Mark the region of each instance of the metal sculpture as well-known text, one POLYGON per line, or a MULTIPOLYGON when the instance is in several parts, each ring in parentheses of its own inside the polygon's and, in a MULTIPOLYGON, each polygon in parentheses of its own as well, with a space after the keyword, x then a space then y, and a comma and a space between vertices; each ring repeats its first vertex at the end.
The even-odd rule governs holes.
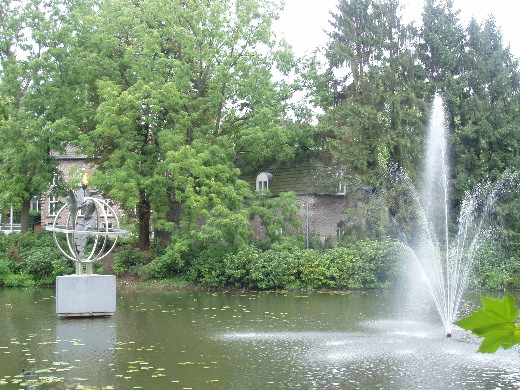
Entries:
POLYGON ((82 179, 82 186, 77 191, 70 190, 67 203, 59 209, 51 226, 45 228, 53 233, 54 242, 63 255, 76 263, 76 274, 81 275, 85 273, 89 275, 93 274, 92 264, 96 261, 103 259, 112 251, 116 244, 118 237, 130 233, 127 231, 119 229, 119 220, 113 208, 104 200, 90 196, 96 194, 88 189, 88 176, 85 172, 82 179), (58 233, 65 234, 67 246, 63 248, 57 238, 58 233), (109 238, 114 239, 109 247, 109 238))

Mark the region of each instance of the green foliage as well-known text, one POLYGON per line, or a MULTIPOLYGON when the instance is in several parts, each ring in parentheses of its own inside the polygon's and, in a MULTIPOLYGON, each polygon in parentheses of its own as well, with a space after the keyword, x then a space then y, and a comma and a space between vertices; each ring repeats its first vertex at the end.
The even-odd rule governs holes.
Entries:
MULTIPOLYGON (((429 0, 424 3, 422 26, 418 29, 403 23, 396 0, 341 0, 332 16, 328 43, 325 54, 328 61, 323 72, 316 58, 308 59, 303 76, 312 87, 312 98, 324 111, 317 128, 322 154, 329 154, 346 181, 351 187, 360 182, 369 187, 380 188, 384 173, 392 163, 398 166, 416 183, 419 175, 429 105, 435 92, 441 92, 446 105, 451 149, 454 216, 465 192, 483 180, 496 181, 505 170, 519 168, 519 115, 520 83, 518 62, 509 51, 493 18, 489 18, 480 25, 473 19, 465 29, 452 2, 429 0)), ((384 217, 384 210, 371 209, 364 217, 371 239, 386 234, 387 222, 384 217)), ((509 237, 518 236, 518 197, 502 209, 509 237)), ((395 192, 387 194, 394 199, 387 204, 394 209, 391 216, 404 221, 410 217, 405 198, 395 192)), ((517 237, 510 244, 518 247, 517 237)))
POLYGON ((515 270, 514 259, 505 246, 505 242, 495 241, 489 241, 481 247, 474 260, 472 277, 470 283, 470 288, 494 290, 503 290, 509 288, 514 288, 514 277, 520 276, 515 270))
POLYGON ((35 225, 40 223, 41 221, 41 212, 39 211, 30 211, 29 216, 29 224, 30 228, 34 227, 35 225))
POLYGON ((285 288, 294 288, 299 281, 300 271, 300 260, 297 252, 270 250, 262 253, 260 256, 255 256, 250 269, 250 280, 253 285, 262 289, 285 288))
POLYGON ((234 255, 226 258, 226 270, 230 282, 237 287, 248 287, 264 289, 282 288, 286 288, 294 284, 299 273, 298 260, 294 253, 286 251, 281 251, 269 250, 265 252, 261 252, 252 246, 234 255))
POLYGON ((314 93, 325 114, 320 121, 319 129, 324 141, 325 150, 331 154, 340 167, 346 171, 344 177, 354 183, 359 179, 372 187, 378 183, 381 172, 387 169, 389 163, 393 162, 407 168, 414 178, 419 161, 422 137, 422 116, 425 110, 418 69, 412 48, 407 43, 413 41, 415 32, 413 28, 404 24, 398 12, 398 2, 393 0, 340 0, 336 14, 332 12, 330 39, 326 51, 329 66, 325 72, 309 71, 308 75, 316 89, 314 93))
POLYGON ((68 45, 55 43, 63 24, 61 4, 57 2, 43 3, 31 0, 22 6, 13 2, 2 0, 0 6, 2 10, 2 44, 0 48, 0 100, 2 104, 3 117, 0 121, 0 180, 2 184, 0 194, 2 200, 11 203, 16 209, 21 211, 21 232, 27 232, 30 227, 29 222, 30 200, 32 196, 38 196, 48 189, 56 170, 56 161, 51 152, 62 150, 63 143, 69 139, 75 128, 71 112, 67 110, 77 100, 77 96, 64 81, 68 78, 62 68, 63 62, 58 59, 68 45), (62 118, 66 114, 68 119, 62 118))
POLYGON ((55 245, 52 233, 42 230, 37 232, 21 233, 13 233, 8 235, 0 234, 0 253, 4 253, 7 258, 11 258, 19 261, 24 253, 32 249, 39 248, 55 248, 55 245))
POLYGON ((0 235, 0 283, 9 286, 25 286, 37 284, 41 285, 54 284, 56 276, 71 274, 74 271, 72 261, 66 259, 56 247, 50 232, 42 231, 38 232, 19 234, 0 235))
POLYGON ((224 262, 225 266, 225 271, 228 276, 229 283, 230 283, 236 287, 254 287, 254 282, 251 273, 252 265, 257 262, 262 253, 256 246, 248 246, 237 253, 233 255, 229 255, 226 257, 224 262))
POLYGON ((19 274, 9 274, 2 277, 2 280, 0 280, 0 284, 6 287, 31 287, 36 284, 29 274, 22 274, 18 273, 19 274))
POLYGON ((201 243, 206 247, 226 246, 228 252, 234 252, 246 245, 253 233, 250 227, 247 212, 243 207, 246 200, 252 196, 251 191, 247 183, 239 178, 239 170, 232 164, 233 152, 225 138, 221 138, 212 143, 204 140, 194 140, 192 144, 183 146, 174 151, 169 152, 166 161, 169 171, 172 176, 172 183, 176 196, 176 200, 182 204, 183 208, 173 240, 174 251, 179 254, 194 242, 201 243))
POLYGON ((137 248, 132 245, 127 244, 120 247, 119 251, 114 255, 114 260, 112 268, 116 275, 122 275, 128 272, 138 274, 140 269, 143 265, 147 263, 147 256, 141 251, 137 248))
POLYGON ((30 275, 26 273, 16 272, 15 267, 12 261, 0 255, 0 286, 13 287, 26 287, 35 285, 35 281, 30 275))
POLYGON ((357 242, 346 247, 328 250, 321 254, 314 252, 305 252, 301 262, 301 277, 303 284, 313 288, 325 287, 330 288, 375 288, 388 287, 397 279, 402 250, 402 244, 388 240, 376 241, 365 240, 357 242))
POLYGON ((229 285, 238 288, 255 288, 264 289, 287 288, 377 288, 390 287, 397 278, 402 248, 401 244, 387 240, 379 241, 364 240, 345 248, 336 248, 319 252, 315 250, 287 249, 280 250, 274 249, 263 251, 255 245, 247 246, 235 253, 213 252, 207 248, 191 251, 190 259, 184 262, 182 268, 176 268, 174 260, 166 255, 157 258, 142 268, 141 272, 152 277, 167 278, 182 274, 186 280, 209 287, 222 287, 229 285))
POLYGON ((490 297, 482 297, 483 308, 473 312, 468 316, 454 323, 466 330, 470 330, 474 334, 480 337, 484 338, 477 352, 490 353, 495 353, 500 347, 507 349, 517 344, 520 344, 520 326, 517 321, 520 313, 515 304, 515 300, 513 296, 509 294, 501 300, 490 297))
POLYGON ((296 217, 299 211, 300 206, 296 199, 296 193, 292 192, 284 192, 279 194, 279 196, 272 196, 267 192, 252 194, 246 209, 250 219, 257 217, 264 229, 266 238, 262 242, 254 245, 260 245, 266 249, 275 248, 279 250, 284 250, 297 247, 301 242, 301 238, 295 233, 296 229, 300 224, 296 217), (281 230, 284 234, 279 234, 281 230))
POLYGON ((226 285, 226 277, 225 273, 224 260, 223 256, 216 253, 211 254, 209 251, 201 251, 198 257, 192 261, 184 276, 186 280, 195 282, 207 287, 218 287, 226 285))
POLYGON ((72 274, 74 270, 71 263, 73 263, 64 257, 59 250, 54 247, 40 247, 27 250, 22 253, 19 268, 22 272, 31 276, 37 284, 54 284, 55 282, 56 276, 72 274))
POLYGON ((155 258, 149 263, 140 268, 139 274, 145 278, 170 278, 178 274, 178 270, 175 266, 175 261, 165 253, 164 255, 155 258))
POLYGON ((75 47, 87 61, 86 71, 81 80, 91 95, 85 100, 84 113, 90 120, 79 140, 89 155, 95 156, 101 168, 95 182, 121 204, 127 213, 134 213, 139 225, 138 243, 141 248, 148 248, 152 223, 162 231, 170 233, 175 230, 170 256, 180 263, 189 247, 199 242, 212 246, 221 240, 235 251, 247 243, 251 234, 243 208, 249 196, 249 187, 238 178, 240 172, 235 166, 238 155, 256 165, 274 156, 290 159, 306 141, 296 125, 290 132, 281 126, 281 120, 286 114, 291 93, 286 83, 272 81, 272 70, 275 66, 287 73, 294 65, 291 54, 285 46, 278 48, 270 27, 278 12, 277 4, 262 0, 235 3, 229 0, 218 0, 207 3, 158 0, 137 3, 125 0, 101 2, 95 15, 85 15, 89 33, 82 31, 75 47))
MULTIPOLYGON (((53 155, 74 139, 98 166, 92 182, 120 203, 130 219, 137 220, 137 245, 148 250, 150 233, 158 230, 165 248, 150 263, 124 249, 114 266, 117 273, 132 271, 155 277, 170 277, 181 274, 206 285, 229 284, 267 288, 295 283, 316 287, 384 285, 395 276, 395 255, 370 240, 332 250, 332 242, 312 241, 310 247, 325 252, 297 252, 302 240, 296 234, 298 205, 294 192, 275 197, 255 195, 241 176, 269 163, 318 154, 333 161, 348 187, 380 188, 389 164, 396 163, 413 179, 417 178, 429 102, 435 91, 443 91, 448 111, 455 200, 483 178, 494 180, 507 168, 520 169, 518 129, 520 125, 518 61, 513 58, 492 18, 479 25, 472 20, 465 35, 451 2, 426 0, 421 30, 402 22, 397 0, 341 0, 331 18, 331 29, 325 51, 327 65, 324 71, 316 58, 307 58, 303 71, 285 43, 279 45, 270 29, 279 12, 278 3, 269 0, 193 2, 161 0, 139 1, 28 1, 26 6, 7 0, 0 0, 4 20, 0 60, 0 198, 28 214, 29 199, 47 189, 57 169, 53 155), (309 110, 289 103, 294 91, 303 87, 312 89, 311 100, 324 110, 317 126, 311 125, 309 110), (266 240, 255 244, 265 250, 257 253, 249 246, 254 235, 249 219, 258 217, 266 231, 266 240), (297 70, 295 86, 271 77, 275 67, 285 75, 297 70), (300 117, 291 122, 289 113, 300 117)), ((520 197, 516 196, 499 207, 496 213, 505 221, 509 248, 507 265, 495 266, 490 255, 484 255, 479 266, 485 286, 518 286, 518 272, 507 276, 507 269, 518 269, 520 197)), ((19 272, 41 272, 45 279, 60 271, 37 255, 36 249, 51 244, 48 234, 37 243, 26 236, 0 237, 0 247, 19 272), (25 253, 29 260, 22 270, 25 253)), ((359 215, 367 231, 351 231, 348 238, 384 239, 390 227, 387 210, 379 202, 369 202, 359 215)), ((409 200, 397 190, 388 194, 390 215, 399 222, 411 220, 409 200)))

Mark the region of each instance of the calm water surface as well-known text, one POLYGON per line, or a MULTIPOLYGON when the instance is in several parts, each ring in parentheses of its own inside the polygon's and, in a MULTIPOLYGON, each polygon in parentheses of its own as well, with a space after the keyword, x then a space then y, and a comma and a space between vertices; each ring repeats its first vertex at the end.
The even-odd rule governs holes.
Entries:
MULTIPOLYGON (((305 293, 299 292, 218 292, 158 291, 127 289, 118 291, 117 312, 113 317, 96 319, 60 319, 55 314, 54 289, 0 289, 0 388, 9 389, 347 389, 520 389, 520 348, 514 348, 491 355, 476 353, 479 340, 458 328, 451 339, 446 338, 439 320, 428 304, 423 304, 418 311, 396 298, 396 292, 305 293), (23 369, 31 371, 34 375, 20 376, 23 369)), ((465 313, 481 305, 477 294, 468 294, 462 308, 465 313)))

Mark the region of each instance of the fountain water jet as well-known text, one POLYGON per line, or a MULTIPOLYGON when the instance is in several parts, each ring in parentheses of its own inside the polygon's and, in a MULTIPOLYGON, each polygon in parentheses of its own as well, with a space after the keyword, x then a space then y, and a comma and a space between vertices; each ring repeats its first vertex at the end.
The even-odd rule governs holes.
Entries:
POLYGON ((493 235, 495 214, 493 207, 496 199, 514 178, 505 174, 501 180, 494 185, 482 183, 466 194, 461 205, 458 221, 458 230, 456 235, 450 233, 450 197, 449 178, 450 174, 445 112, 441 96, 437 94, 433 102, 428 134, 425 161, 423 169, 424 174, 422 190, 419 194, 412 188, 413 198, 416 203, 416 226, 412 237, 405 239, 411 250, 412 256, 419 268, 441 318, 447 336, 451 337, 454 322, 456 318, 460 302, 468 284, 475 257, 483 243, 493 235))

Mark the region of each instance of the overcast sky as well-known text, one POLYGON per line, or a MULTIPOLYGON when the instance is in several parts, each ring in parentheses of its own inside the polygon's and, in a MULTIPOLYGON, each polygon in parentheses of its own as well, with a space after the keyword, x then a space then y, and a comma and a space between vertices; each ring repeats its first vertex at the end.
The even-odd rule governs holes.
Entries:
MULTIPOLYGON (((293 47, 296 54, 301 55, 325 43, 328 39, 322 29, 328 29, 329 11, 336 8, 338 0, 285 0, 286 6, 275 28, 293 47)), ((460 9, 460 17, 462 24, 465 28, 473 15, 480 23, 490 14, 494 14, 497 24, 501 29, 505 46, 510 43, 513 56, 520 57, 520 0, 453 0, 454 9, 460 9)), ((401 0, 402 4, 406 6, 404 16, 406 21, 416 20, 416 25, 420 24, 423 1, 419 0, 401 0)))

